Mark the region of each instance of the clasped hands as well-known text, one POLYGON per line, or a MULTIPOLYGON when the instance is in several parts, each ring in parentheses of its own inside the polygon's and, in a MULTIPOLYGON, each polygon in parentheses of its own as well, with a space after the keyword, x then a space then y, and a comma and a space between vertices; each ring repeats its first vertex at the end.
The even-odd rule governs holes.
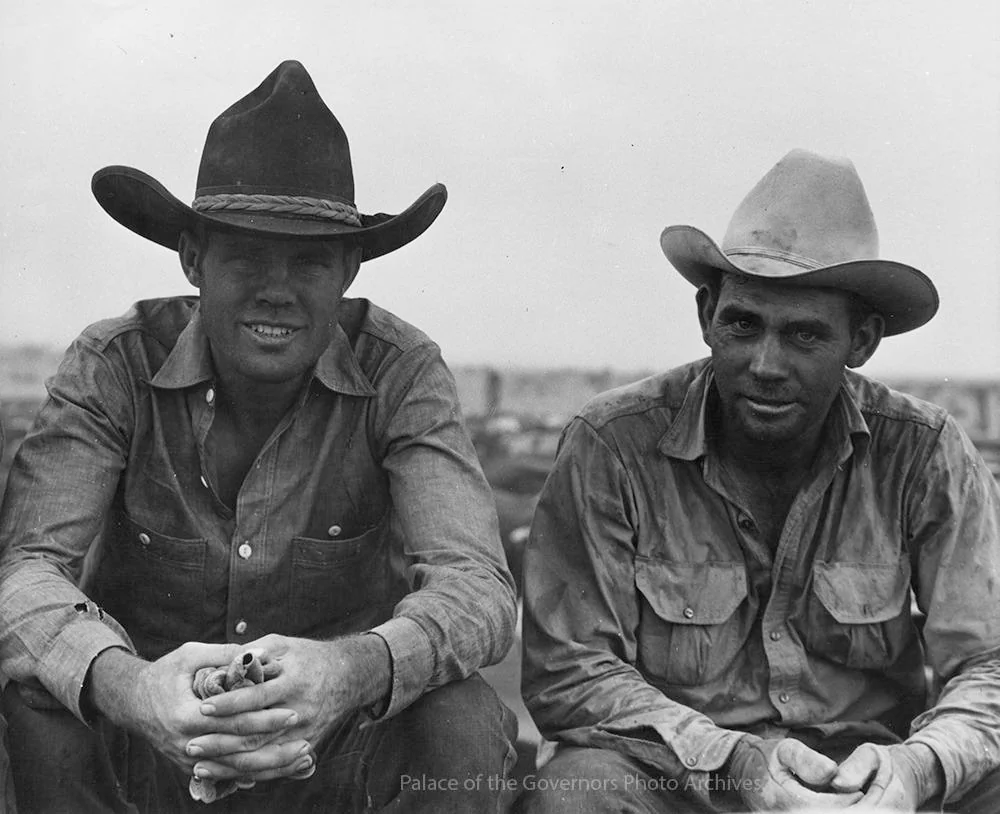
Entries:
POLYGON ((246 645, 185 644, 154 662, 142 662, 127 655, 128 663, 117 662, 117 686, 132 688, 115 699, 104 695, 102 710, 114 721, 137 731, 173 762, 200 779, 220 781, 239 780, 246 784, 279 778, 308 776, 315 761, 314 748, 335 724, 354 711, 377 700, 389 688, 389 649, 378 635, 352 636, 330 641, 317 641, 271 634, 246 645), (191 688, 194 676, 202 667, 218 667, 249 650, 268 662, 268 678, 264 682, 200 700, 191 688))
POLYGON ((862 744, 841 765, 794 739, 764 739, 747 736, 739 741, 728 762, 728 772, 744 801, 751 811, 830 810, 835 809, 884 810, 911 812, 936 790, 927 767, 936 761, 930 749, 923 746, 862 744), (920 749, 926 749, 926 755, 917 755, 920 749))

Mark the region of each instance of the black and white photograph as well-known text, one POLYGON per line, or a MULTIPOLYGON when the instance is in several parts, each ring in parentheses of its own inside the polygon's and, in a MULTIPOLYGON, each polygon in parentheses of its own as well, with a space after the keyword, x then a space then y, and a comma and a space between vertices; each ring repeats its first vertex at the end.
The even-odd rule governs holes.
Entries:
POLYGON ((1000 5, 980 0, 948 4, 897 0, 543 0, 496 3, 54 0, 0 5, 0 651, 0 814, 231 812, 952 812, 996 814, 1000 806, 1000 5))

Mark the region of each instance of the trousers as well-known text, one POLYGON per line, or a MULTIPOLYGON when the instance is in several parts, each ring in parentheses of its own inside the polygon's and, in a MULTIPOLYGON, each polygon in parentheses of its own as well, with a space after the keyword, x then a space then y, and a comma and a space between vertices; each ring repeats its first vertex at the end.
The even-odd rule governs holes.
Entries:
MULTIPOLYGON (((630 814, 711 814, 715 812, 736 812, 744 810, 735 794, 720 799, 717 807, 707 807, 685 788, 685 784, 659 775, 654 769, 619 752, 597 748, 570 747, 560 750, 526 785, 525 791, 514 806, 517 814, 554 814, 576 812, 630 814)), ((961 800, 943 807, 940 802, 921 807, 922 812, 957 812, 961 814, 997 814, 1000 810, 1000 769, 989 774, 961 800)))
POLYGON ((392 718, 372 722, 363 714, 349 716, 316 751, 318 768, 310 779, 261 782, 251 789, 241 790, 208 805, 191 799, 188 789, 189 774, 164 758, 144 740, 100 719, 90 728, 65 709, 36 709, 27 705, 12 682, 2 694, 18 814, 109 814, 196 814, 260 814, 278 812, 502 812, 510 805, 507 775, 515 760, 516 718, 479 674, 431 691, 392 718))

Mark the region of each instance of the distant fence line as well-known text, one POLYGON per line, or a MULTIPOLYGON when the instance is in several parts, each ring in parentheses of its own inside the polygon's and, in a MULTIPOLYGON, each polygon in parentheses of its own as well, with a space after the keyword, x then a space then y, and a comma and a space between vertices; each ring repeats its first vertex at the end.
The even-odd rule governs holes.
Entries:
MULTIPOLYGON (((598 393, 642 378, 646 373, 623 373, 618 371, 554 370, 503 370, 485 366, 453 368, 463 408, 467 416, 483 416, 507 414, 532 416, 541 420, 565 421, 598 393)), ((948 410, 975 440, 1000 441, 1000 381, 958 381, 924 378, 895 378, 886 380, 894 388, 939 405, 948 410)))
MULTIPOLYGON (((642 378, 649 373, 610 370, 556 369, 551 370, 503 368, 488 366, 460 366, 453 368, 464 412, 468 416, 480 417, 503 414, 529 416, 542 421, 561 422, 566 420, 598 393, 642 378)), ((974 439, 1000 442, 1000 380, 963 381, 924 377, 887 378, 891 386, 937 404, 950 411, 974 439)), ((32 347, 14 349, 3 346, 0 350, 0 402, 39 400, 44 396, 43 381, 55 371, 62 354, 48 348, 32 347)))

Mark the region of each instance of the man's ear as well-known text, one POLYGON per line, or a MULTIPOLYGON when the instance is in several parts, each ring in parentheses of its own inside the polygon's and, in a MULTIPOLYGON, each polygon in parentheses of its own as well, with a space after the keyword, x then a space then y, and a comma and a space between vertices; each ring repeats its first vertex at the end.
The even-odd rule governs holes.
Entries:
POLYGON ((359 244, 354 246, 349 246, 345 248, 345 267, 346 271, 344 280, 341 291, 343 297, 350 286, 356 278, 360 268, 363 249, 359 244))
POLYGON ((885 326, 884 318, 878 312, 870 312, 856 329, 852 335, 850 352, 846 364, 850 368, 859 368, 870 359, 879 345, 884 334, 885 326))
POLYGON ((702 285, 698 290, 696 294, 696 299, 699 321, 704 342, 710 347, 709 333, 717 303, 717 298, 711 287, 707 285, 702 285))
POLYGON ((186 230, 180 234, 178 245, 178 257, 186 278, 195 287, 200 288, 203 282, 202 265, 199 261, 202 249, 200 242, 193 232, 186 230))

